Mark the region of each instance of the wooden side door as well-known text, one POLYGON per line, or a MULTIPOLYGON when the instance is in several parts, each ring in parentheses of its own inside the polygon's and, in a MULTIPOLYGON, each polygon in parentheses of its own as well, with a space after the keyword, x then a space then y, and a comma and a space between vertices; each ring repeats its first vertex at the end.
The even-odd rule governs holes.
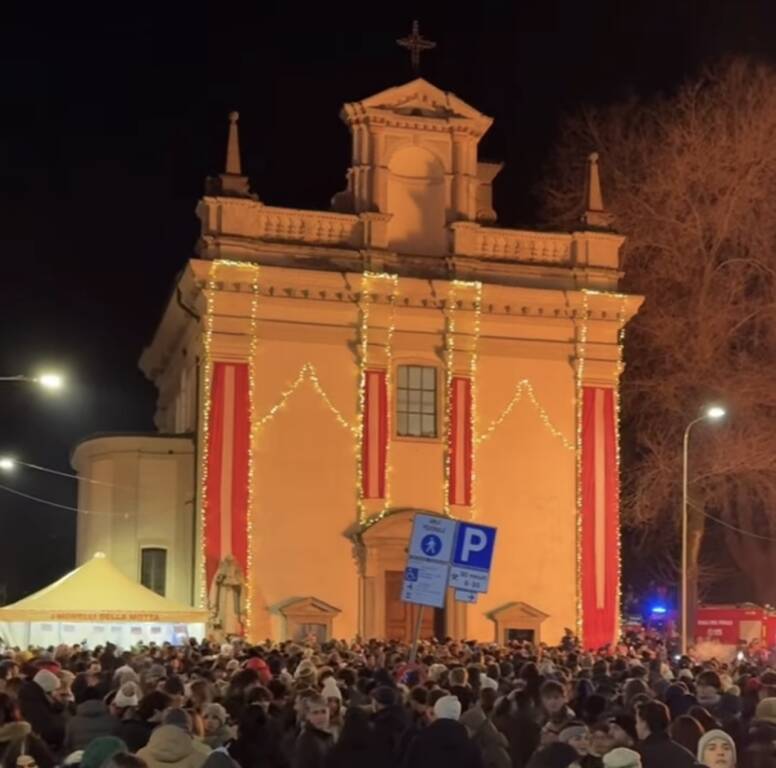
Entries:
MULTIPOLYGON (((420 606, 403 602, 401 596, 404 575, 404 571, 385 571, 385 619, 386 639, 407 642, 411 642, 418 611, 420 606)), ((439 615, 444 612, 426 606, 423 610, 420 635, 421 639, 429 639, 435 636, 435 626, 439 624, 439 615)))

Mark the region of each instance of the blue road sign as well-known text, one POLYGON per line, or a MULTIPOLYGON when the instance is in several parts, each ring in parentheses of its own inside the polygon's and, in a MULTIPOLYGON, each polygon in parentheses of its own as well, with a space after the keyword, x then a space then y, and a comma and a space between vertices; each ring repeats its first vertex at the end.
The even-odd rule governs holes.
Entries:
POLYGON ((452 564, 463 568, 489 571, 491 567, 496 535, 496 528, 464 522, 459 522, 453 553, 452 564))
POLYGON ((428 515, 416 514, 413 522, 413 526, 408 553, 410 557, 427 559, 439 562, 450 562, 456 530, 456 521, 452 519, 428 515))

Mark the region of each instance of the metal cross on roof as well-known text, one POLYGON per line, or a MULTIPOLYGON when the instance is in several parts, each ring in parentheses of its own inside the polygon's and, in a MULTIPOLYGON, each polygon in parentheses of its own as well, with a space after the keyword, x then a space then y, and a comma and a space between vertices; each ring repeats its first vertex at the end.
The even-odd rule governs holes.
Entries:
POLYGON ((419 24, 418 20, 414 20, 412 24, 412 31, 410 35, 399 39, 396 41, 398 45, 410 51, 412 68, 415 74, 418 74, 420 66, 420 53, 432 49, 436 46, 435 42, 426 39, 419 33, 419 24))

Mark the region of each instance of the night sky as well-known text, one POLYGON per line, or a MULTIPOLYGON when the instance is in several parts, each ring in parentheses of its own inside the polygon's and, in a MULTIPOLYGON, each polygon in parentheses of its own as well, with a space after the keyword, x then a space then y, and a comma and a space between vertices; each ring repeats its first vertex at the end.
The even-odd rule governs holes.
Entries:
MULTIPOLYGON (((114 6, 115 18, 80 14, 69 7, 56 18, 32 3, 25 12, 6 9, 0 34, 3 116, 0 126, 0 308, 0 376, 34 372, 44 365, 64 370, 70 380, 67 392, 53 398, 28 385, 0 384, 0 453, 12 453, 22 460, 68 472, 71 448, 84 436, 98 432, 151 430, 155 393, 136 365, 142 349, 150 339, 177 274, 191 254, 198 231, 193 211, 206 175, 222 171, 228 111, 239 109, 244 168, 261 200, 269 204, 326 210, 331 195, 343 188, 350 137, 338 117, 340 105, 412 79, 408 55, 394 44, 419 17, 422 33, 438 43, 423 59, 421 75, 496 119, 482 143, 481 157, 507 162, 495 185, 495 201, 502 225, 530 224, 536 219, 533 193, 563 114, 584 105, 670 90, 706 63, 737 52, 771 61, 776 55, 776 6, 771 2, 572 2, 515 0, 511 3, 479 2, 458 13, 450 3, 187 3, 174 18, 165 4, 114 6)), ((75 513, 35 505, 0 490, 0 588, 13 600, 63 574, 73 566, 75 513)), ((76 482, 23 469, 0 483, 67 505, 76 505, 76 482)))

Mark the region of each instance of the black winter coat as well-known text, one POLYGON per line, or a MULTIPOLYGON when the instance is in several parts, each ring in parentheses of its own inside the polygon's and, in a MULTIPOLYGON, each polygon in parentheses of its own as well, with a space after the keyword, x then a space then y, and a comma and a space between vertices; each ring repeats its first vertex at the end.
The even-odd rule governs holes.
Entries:
POLYGON ((306 724, 302 729, 296 741, 292 762, 292 768, 324 768, 326 755, 334 744, 333 735, 306 724))
POLYGON ((446 768, 483 768, 483 761, 481 751, 469 738, 467 730, 461 723, 447 719, 438 719, 418 734, 410 746, 403 763, 403 768, 427 768, 439 766, 446 768))
POLYGON ((667 733, 661 734, 651 734, 637 745, 637 749, 642 759, 642 768, 694 768, 697 764, 694 756, 686 749, 672 740, 667 733))
POLYGON ((74 751, 85 749, 92 740, 98 737, 112 735, 116 729, 119 721, 111 714, 104 702, 97 700, 90 700, 79 704, 76 709, 76 714, 69 719, 66 726, 65 746, 65 752, 69 754, 74 751))
POLYGON ((65 725, 64 706, 52 700, 36 682, 28 681, 23 684, 19 690, 19 705, 23 717, 31 726, 34 733, 41 737, 46 744, 55 752, 59 751, 63 744, 65 733, 65 725))
POLYGON ((131 718, 120 721, 112 734, 124 741, 127 745, 129 752, 134 754, 140 749, 147 745, 152 732, 159 723, 153 723, 137 718, 131 718))
POLYGON ((374 733, 375 747, 378 752, 388 758, 388 764, 392 766, 398 765, 400 760, 400 751, 402 740, 402 736, 410 724, 410 719, 406 710, 399 704, 381 709, 373 715, 372 722, 374 733))

